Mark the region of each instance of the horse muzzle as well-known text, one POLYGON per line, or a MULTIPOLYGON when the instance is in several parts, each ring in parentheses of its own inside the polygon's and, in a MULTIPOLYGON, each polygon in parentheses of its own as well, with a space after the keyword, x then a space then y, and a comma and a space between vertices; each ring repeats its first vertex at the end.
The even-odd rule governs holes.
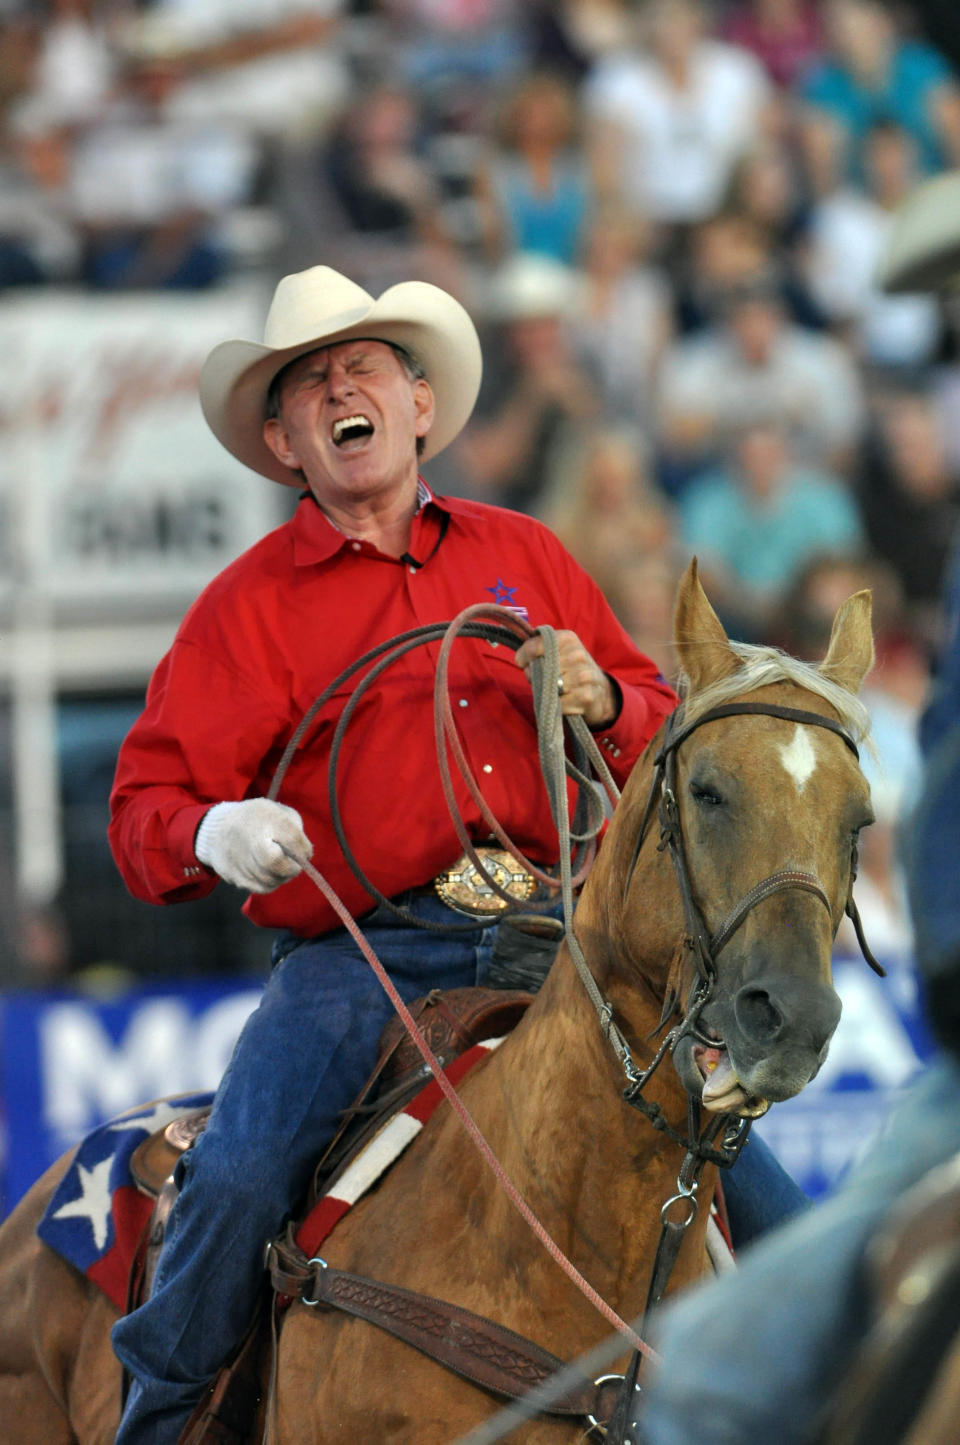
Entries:
POLYGON ((765 1112, 770 1103, 785 1100, 800 1092, 819 1070, 840 1017, 841 1003, 835 991, 827 985, 779 975, 766 979, 756 979, 742 986, 731 998, 712 1000, 702 1013, 695 1032, 678 1041, 674 1062, 687 1091, 699 1097, 707 1111, 755 1116, 765 1112))

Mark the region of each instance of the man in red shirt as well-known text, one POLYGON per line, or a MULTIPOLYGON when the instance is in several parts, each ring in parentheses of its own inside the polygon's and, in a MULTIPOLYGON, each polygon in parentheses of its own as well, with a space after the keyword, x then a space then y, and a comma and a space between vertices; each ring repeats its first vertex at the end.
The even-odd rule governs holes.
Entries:
MULTIPOLYGON (((112 800, 111 845, 131 892, 157 904, 204 896, 222 879, 249 892, 245 910, 254 922, 280 931, 263 1000, 243 1031, 205 1132, 179 1166, 180 1187, 149 1302, 114 1327, 114 1344, 133 1381, 117 1442, 174 1443, 203 1389, 244 1332, 261 1275, 263 1247, 304 1194, 316 1159, 369 1071, 390 1004, 333 911, 291 858, 310 855, 364 926, 404 998, 481 981, 496 936, 489 910, 473 926, 428 886, 461 852, 442 792, 434 751, 432 697, 436 645, 416 648, 384 672, 357 708, 338 766, 339 803, 351 849, 369 880, 388 898, 402 901, 427 930, 405 925, 368 893, 345 862, 331 825, 327 777, 333 731, 347 695, 336 695, 318 717, 285 777, 281 803, 264 797, 278 760, 303 713, 341 670, 377 643, 423 623, 448 620, 472 603, 495 601, 557 629, 564 713, 583 715, 622 781, 676 699, 651 661, 636 651, 597 589, 546 529, 529 518, 484 505, 433 496, 418 474, 418 462, 449 443, 467 420, 476 398, 481 366, 477 333, 462 306, 439 289, 416 281, 391 287, 378 300, 330 269, 318 266, 280 282, 267 320, 264 344, 230 341, 214 349, 199 385, 205 417, 227 450, 270 479, 304 490, 295 515, 226 569, 196 601, 150 684, 145 711, 122 747, 112 800)), ((455 648, 449 683, 466 754, 505 830, 538 862, 555 859, 557 843, 539 770, 531 694, 524 671, 543 646, 538 637, 513 651, 471 639, 455 648)), ((462 785, 457 800, 472 838, 483 841, 489 829, 462 785)))

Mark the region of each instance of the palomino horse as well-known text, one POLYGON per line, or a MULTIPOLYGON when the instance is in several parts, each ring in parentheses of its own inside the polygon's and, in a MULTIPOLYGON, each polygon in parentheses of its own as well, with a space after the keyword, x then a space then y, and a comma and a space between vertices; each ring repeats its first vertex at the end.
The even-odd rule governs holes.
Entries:
MULTIPOLYGON (((649 1063, 666 1000, 698 999, 699 1017, 644 1089, 677 1133, 685 1132, 690 1093, 712 1114, 752 1114, 803 1089, 823 1060, 841 1008, 831 985, 831 944, 849 896, 858 831, 871 820, 869 794, 850 740, 866 733, 866 715, 855 695, 872 661, 868 593, 856 594, 838 612, 827 657, 818 669, 764 648, 731 645, 699 585, 694 563, 680 584, 674 637, 686 683, 686 704, 668 788, 687 863, 689 886, 715 947, 716 971, 705 1004, 685 937, 690 931, 670 855, 650 826, 634 858, 652 786, 656 740, 633 772, 578 904, 574 928, 588 966, 639 1066, 649 1063)), ((462 1084, 463 1099, 506 1170, 567 1257, 621 1316, 632 1320, 643 1307, 665 1200, 675 1193, 683 1149, 624 1101, 624 1072, 563 944, 547 981, 520 1025, 462 1084)), ((323 1249, 330 1265, 442 1299, 486 1316, 570 1361, 610 1329, 531 1234, 447 1109, 441 1109, 382 1184, 347 1215, 323 1249)), ((62 1165, 37 1184, 0 1232, 0 1407, 5 1445, 107 1445, 117 1424, 121 1380, 107 1340, 113 1306, 37 1241, 33 1232, 62 1165)), ((295 1303, 285 1318, 276 1361, 272 1439, 285 1445, 380 1441, 438 1445, 458 1437, 499 1408, 492 1397, 365 1321, 295 1303)), ((706 1208, 683 1236, 669 1287, 683 1286, 705 1269, 706 1208)), ((582 1423, 540 1417, 511 1436, 529 1443, 582 1439, 582 1423)), ((708 1163, 700 1179, 701 1198, 710 1199, 717 1171, 708 1163)))

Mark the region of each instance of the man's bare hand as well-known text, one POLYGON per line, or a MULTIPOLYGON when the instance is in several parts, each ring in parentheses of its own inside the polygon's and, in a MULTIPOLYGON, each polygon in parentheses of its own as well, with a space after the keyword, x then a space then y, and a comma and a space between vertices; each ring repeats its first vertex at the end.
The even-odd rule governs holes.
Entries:
MULTIPOLYGON (((619 692, 612 680, 599 667, 576 634, 568 630, 557 630, 556 635, 560 678, 562 682, 561 711, 568 715, 582 715, 589 726, 595 728, 612 725, 618 715, 620 704, 619 692)), ((542 637, 536 636, 525 641, 516 653, 516 663, 527 672, 534 658, 543 656, 544 648, 542 637)))

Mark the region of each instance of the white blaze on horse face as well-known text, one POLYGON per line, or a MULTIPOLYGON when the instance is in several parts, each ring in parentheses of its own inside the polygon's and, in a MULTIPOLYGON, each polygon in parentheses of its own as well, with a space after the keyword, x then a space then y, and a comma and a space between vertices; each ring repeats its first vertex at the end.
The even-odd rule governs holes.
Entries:
POLYGON ((811 735, 814 730, 797 723, 792 740, 789 744, 781 745, 780 750, 781 760, 787 772, 793 779, 799 792, 802 793, 816 766, 817 756, 815 743, 811 735))

